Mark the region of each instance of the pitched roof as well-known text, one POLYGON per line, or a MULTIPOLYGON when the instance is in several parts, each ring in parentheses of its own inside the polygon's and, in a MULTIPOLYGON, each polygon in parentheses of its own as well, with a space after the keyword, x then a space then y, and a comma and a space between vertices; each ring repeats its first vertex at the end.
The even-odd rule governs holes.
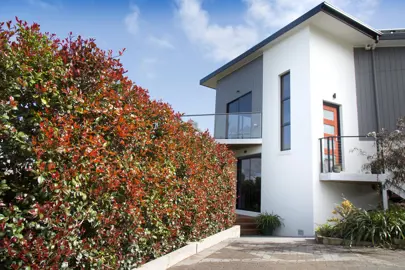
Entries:
POLYGON ((358 20, 346 13, 326 2, 321 3, 300 17, 279 30, 240 55, 208 75, 200 80, 200 85, 204 85, 210 87, 207 83, 209 80, 226 70, 236 64, 244 60, 248 57, 276 39, 280 37, 286 33, 309 19, 320 12, 323 12, 348 25, 354 28, 365 35, 378 41, 378 40, 383 33, 379 31, 374 29, 358 20))

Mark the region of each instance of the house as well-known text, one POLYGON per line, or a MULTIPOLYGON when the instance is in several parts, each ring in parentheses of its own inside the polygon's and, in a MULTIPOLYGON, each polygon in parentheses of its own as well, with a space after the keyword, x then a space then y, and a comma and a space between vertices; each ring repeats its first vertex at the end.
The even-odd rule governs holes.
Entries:
MULTIPOLYGON (((226 144, 234 151, 238 159, 237 214, 254 216, 261 212, 273 212, 283 217, 285 226, 275 232, 280 236, 313 236, 317 225, 324 223, 331 215, 333 208, 342 201, 343 196, 359 207, 367 209, 374 208, 382 202, 376 188, 385 176, 364 170, 362 165, 367 162, 367 155, 377 152, 374 140, 366 135, 382 128, 393 129, 397 118, 405 115, 405 30, 376 30, 324 1, 314 8, 239 56, 202 79, 199 84, 216 90, 216 103, 214 136, 218 142, 226 144)), ((405 190, 397 189, 396 194, 405 194, 405 190)), ((193 117, 198 123, 199 117, 193 117)), ((383 194, 386 199, 386 190, 383 194)))

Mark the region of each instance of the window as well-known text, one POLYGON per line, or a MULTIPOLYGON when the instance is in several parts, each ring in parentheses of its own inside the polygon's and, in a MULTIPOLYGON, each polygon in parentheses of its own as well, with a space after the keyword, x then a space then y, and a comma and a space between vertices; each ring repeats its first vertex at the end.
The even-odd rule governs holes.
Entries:
POLYGON ((250 92, 227 104, 227 111, 228 115, 227 124, 227 138, 231 139, 240 138, 252 138, 252 113, 251 115, 252 107, 252 93, 250 92))
POLYGON ((291 119, 290 96, 290 74, 289 72, 281 76, 281 150, 283 151, 291 149, 291 119))
POLYGON ((247 157, 239 159, 237 166, 238 170, 237 183, 237 209, 258 212, 260 212, 261 194, 261 156, 255 156, 253 157, 247 157))

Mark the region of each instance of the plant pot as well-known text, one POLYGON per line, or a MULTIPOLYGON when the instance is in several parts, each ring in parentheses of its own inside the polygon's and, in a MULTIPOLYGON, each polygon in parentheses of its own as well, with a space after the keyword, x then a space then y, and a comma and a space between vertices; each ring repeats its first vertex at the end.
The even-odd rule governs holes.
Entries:
POLYGON ((343 239, 339 238, 325 237, 323 239, 323 244, 328 245, 342 245, 343 243, 343 239))
POLYGON ((371 165, 370 171, 371 169, 371 174, 381 174, 383 173, 381 169, 382 168, 379 168, 375 166, 371 165))
POLYGON ((333 166, 333 172, 335 173, 339 173, 343 170, 342 169, 340 165, 337 165, 333 166))
POLYGON ((261 228, 261 233, 264 235, 269 236, 273 235, 274 229, 271 227, 263 227, 265 228, 261 228))
POLYGON ((323 244, 323 236, 319 235, 316 233, 315 235, 315 239, 316 243, 321 244, 323 244))
POLYGON ((405 239, 394 239, 394 244, 399 246, 400 247, 405 247, 405 239))

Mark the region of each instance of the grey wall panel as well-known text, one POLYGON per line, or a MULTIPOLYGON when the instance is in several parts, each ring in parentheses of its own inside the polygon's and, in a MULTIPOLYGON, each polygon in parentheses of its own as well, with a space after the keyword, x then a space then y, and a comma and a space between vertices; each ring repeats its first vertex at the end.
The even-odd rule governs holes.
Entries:
MULTIPOLYGON (((395 129, 396 125, 396 120, 400 117, 405 115, 405 47, 392 47, 388 48, 376 48, 375 53, 376 84, 377 88, 378 104, 377 104, 380 115, 380 128, 385 128, 391 130, 395 129)), ((372 70, 372 55, 371 51, 367 51, 362 48, 356 48, 354 51, 356 75, 356 84, 359 124, 359 133, 362 134, 377 130, 377 125, 374 86, 372 70)))
POLYGON ((220 80, 217 84, 216 95, 216 113, 226 113, 226 106, 228 103, 249 92, 252 92, 252 110, 255 112, 261 112, 262 108, 262 99, 263 77, 263 60, 261 56, 253 61, 241 68, 220 80))
POLYGON ((354 53, 355 61, 355 74, 356 78, 357 100, 358 109, 359 125, 359 134, 362 135, 366 134, 371 131, 376 130, 377 126, 376 123, 375 98, 373 92, 372 65, 371 56, 370 52, 363 49, 355 49, 354 53))
MULTIPOLYGON (((261 112, 262 110, 263 75, 263 59, 261 55, 260 57, 218 81, 216 91, 216 106, 215 113, 226 113, 228 103, 244 95, 249 92, 252 92, 252 112, 261 112)), ((215 135, 218 137, 226 133, 226 117, 217 116, 215 123, 215 135)))

